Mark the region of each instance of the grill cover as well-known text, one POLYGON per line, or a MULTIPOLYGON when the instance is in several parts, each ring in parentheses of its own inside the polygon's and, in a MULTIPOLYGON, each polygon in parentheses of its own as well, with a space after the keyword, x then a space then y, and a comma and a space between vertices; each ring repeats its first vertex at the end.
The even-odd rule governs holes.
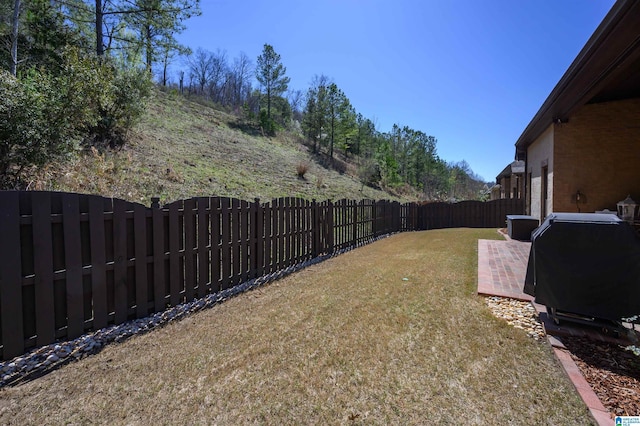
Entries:
POLYGON ((581 213, 552 213, 532 234, 532 242, 523 292, 535 297, 536 302, 558 310, 602 319, 617 320, 640 314, 640 238, 628 223, 611 214, 581 213))

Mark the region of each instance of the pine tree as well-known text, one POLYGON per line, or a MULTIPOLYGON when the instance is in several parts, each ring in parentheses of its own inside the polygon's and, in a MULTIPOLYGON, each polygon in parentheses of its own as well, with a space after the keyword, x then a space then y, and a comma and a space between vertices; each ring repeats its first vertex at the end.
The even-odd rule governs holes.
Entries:
POLYGON ((275 51, 271 45, 265 43, 262 54, 257 59, 256 78, 261 85, 266 96, 267 104, 266 118, 268 126, 271 127, 273 124, 271 113, 271 107, 273 98, 280 96, 287 90, 290 78, 286 76, 286 69, 281 62, 281 57, 275 51))

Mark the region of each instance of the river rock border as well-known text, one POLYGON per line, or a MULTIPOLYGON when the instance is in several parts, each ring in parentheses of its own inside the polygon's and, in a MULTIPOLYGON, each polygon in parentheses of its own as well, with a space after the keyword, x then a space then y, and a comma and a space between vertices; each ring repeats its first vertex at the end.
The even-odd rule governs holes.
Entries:
POLYGON ((485 298, 485 301, 495 317, 505 320, 511 326, 518 329, 524 330, 528 336, 536 340, 544 341, 545 333, 544 329, 540 321, 539 316, 536 310, 530 302, 523 301, 510 298, 495 296, 489 296, 485 298))
POLYGON ((264 285, 306 268, 365 245, 393 235, 393 233, 373 238, 355 245, 290 266, 286 268, 245 282, 228 289, 185 303, 171 307, 161 312, 152 314, 144 318, 131 320, 121 324, 109 326, 99 330, 87 333, 76 339, 55 343, 37 348, 25 354, 6 361, 0 362, 0 387, 15 385, 31 380, 46 374, 70 362, 99 352, 108 344, 114 342, 121 342, 135 335, 145 333, 202 310, 210 308, 230 298, 264 285))

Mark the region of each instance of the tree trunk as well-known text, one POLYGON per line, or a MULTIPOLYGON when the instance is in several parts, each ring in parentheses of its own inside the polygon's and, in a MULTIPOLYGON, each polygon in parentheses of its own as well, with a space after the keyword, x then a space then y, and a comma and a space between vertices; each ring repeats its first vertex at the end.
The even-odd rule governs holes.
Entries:
POLYGON ((11 51, 11 57, 10 72, 13 76, 17 76, 17 70, 18 58, 17 54, 18 40, 18 33, 19 19, 21 4, 21 0, 14 0, 14 9, 12 19, 11 51))
POLYGON ((163 87, 166 87, 167 79, 168 58, 168 53, 165 53, 165 55, 163 65, 163 70, 162 83, 163 87))
POLYGON ((103 15, 102 0, 95 0, 96 28, 95 27, 96 33, 96 52, 97 56, 101 57, 104 53, 103 34, 103 15))
POLYGON ((150 75, 152 71, 153 51, 151 35, 151 27, 148 23, 145 28, 146 36, 145 44, 146 46, 146 67, 150 75))
POLYGON ((332 110, 331 123, 331 129, 330 148, 330 157, 333 158, 334 138, 335 119, 335 115, 333 111, 332 110))
POLYGON ((271 119, 271 91, 269 87, 267 89, 267 116, 270 121, 271 119))

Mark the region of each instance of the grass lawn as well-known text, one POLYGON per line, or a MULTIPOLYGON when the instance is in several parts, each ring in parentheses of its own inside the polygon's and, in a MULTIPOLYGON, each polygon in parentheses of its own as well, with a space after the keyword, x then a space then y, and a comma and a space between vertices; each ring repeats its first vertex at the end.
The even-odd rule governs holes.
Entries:
POLYGON ((0 424, 276 424, 280 425, 321 424, 538 424, 586 425, 594 422, 546 343, 537 342, 494 317, 476 292, 477 238, 499 238, 495 230, 452 229, 399 234, 342 255, 161 329, 108 347, 96 355, 70 364, 46 376, 17 387, 0 390, 0 424))

